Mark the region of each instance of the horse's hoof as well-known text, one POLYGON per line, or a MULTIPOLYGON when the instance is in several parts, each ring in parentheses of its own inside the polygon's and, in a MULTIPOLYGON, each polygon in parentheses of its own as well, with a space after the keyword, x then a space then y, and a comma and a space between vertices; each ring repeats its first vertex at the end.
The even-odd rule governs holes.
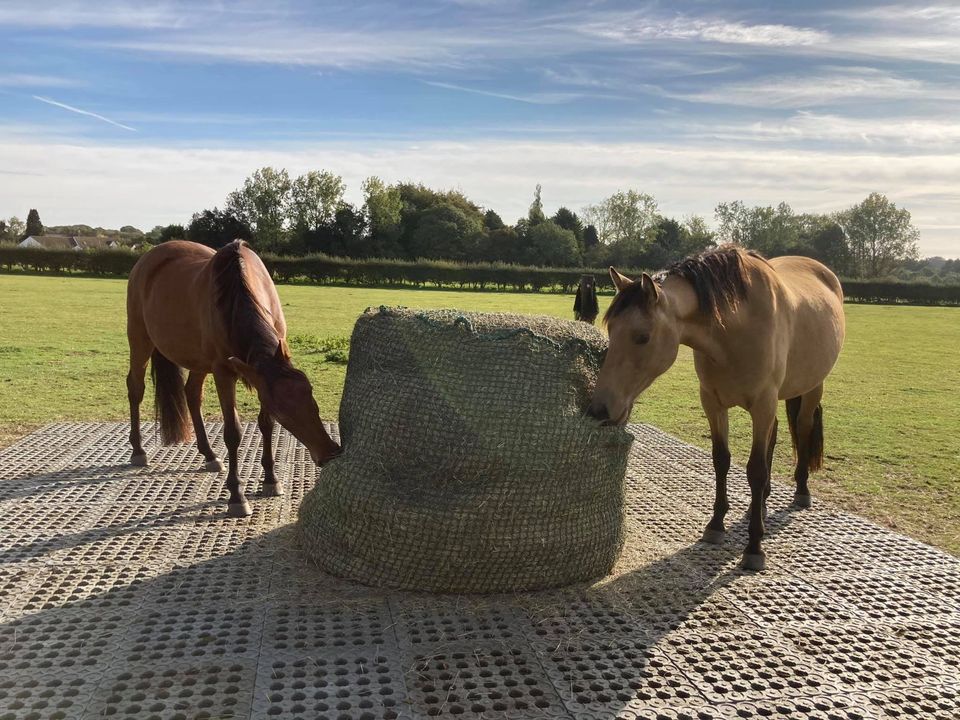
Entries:
POLYGON ((232 503, 228 504, 227 516, 233 518, 242 518, 250 516, 252 514, 252 510, 248 502, 245 500, 240 503, 232 503))
POLYGON ((757 571, 761 571, 765 570, 765 556, 761 554, 744 553, 741 563, 741 567, 746 570, 757 571))
POLYGON ((810 494, 801 494, 797 493, 794 497, 793 504, 800 508, 807 508, 811 507, 812 503, 812 498, 810 494))
POLYGON ((130 459, 130 465, 138 467, 146 467, 148 464, 146 453, 142 454, 133 454, 130 459))
POLYGON ((221 472, 223 469, 223 464, 219 458, 215 458, 204 463, 204 470, 208 472, 221 472))
POLYGON ((702 542, 714 545, 719 545, 723 543, 727 533, 723 530, 719 530, 710 528, 706 528, 701 538, 702 542))
POLYGON ((278 482, 274 483, 263 483, 262 496, 265 497, 281 497, 283 494, 283 486, 278 482))

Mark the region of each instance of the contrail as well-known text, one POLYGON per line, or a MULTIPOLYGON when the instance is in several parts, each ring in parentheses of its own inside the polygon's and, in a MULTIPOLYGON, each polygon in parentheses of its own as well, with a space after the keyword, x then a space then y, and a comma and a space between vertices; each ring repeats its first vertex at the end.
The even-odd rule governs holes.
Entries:
POLYGON ((71 106, 45 97, 34 95, 33 98, 38 101, 76 113, 94 118, 128 131, 137 132, 135 128, 125 125, 98 114, 71 106))

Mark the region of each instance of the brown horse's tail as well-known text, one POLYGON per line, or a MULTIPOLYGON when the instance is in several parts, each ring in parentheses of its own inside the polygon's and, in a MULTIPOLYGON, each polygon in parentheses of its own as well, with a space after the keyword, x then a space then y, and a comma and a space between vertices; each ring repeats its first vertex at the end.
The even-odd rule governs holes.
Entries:
POLYGON ((158 351, 153 350, 151 374, 155 387, 155 404, 157 419, 160 426, 162 443, 166 445, 189 441, 191 434, 191 422, 187 404, 183 377, 181 369, 158 351))
MULTIPOLYGON (((813 422, 808 440, 808 470, 817 471, 822 467, 823 457, 823 436, 822 405, 818 405, 813 414, 813 422)), ((795 454, 798 446, 797 429, 797 421, 803 399, 800 396, 786 400, 786 410, 789 428, 795 454)))

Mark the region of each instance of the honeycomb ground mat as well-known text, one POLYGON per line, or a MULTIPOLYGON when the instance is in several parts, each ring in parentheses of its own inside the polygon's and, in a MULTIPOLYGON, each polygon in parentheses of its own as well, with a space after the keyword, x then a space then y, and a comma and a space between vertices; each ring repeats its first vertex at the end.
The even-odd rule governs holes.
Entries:
MULTIPOLYGON (((791 488, 776 485, 768 509, 767 572, 739 571, 748 496, 741 469, 731 473, 730 537, 720 548, 696 542, 713 506, 710 456, 648 426, 636 425, 627 476, 626 545, 612 576, 555 591, 510 595, 462 596, 380 591, 323 574, 298 552, 293 524, 299 499, 321 479, 296 441, 282 430, 276 440, 278 472, 287 492, 282 498, 260 498, 259 434, 253 422, 244 426, 241 477, 255 512, 244 520, 225 517, 224 474, 202 473, 200 457, 190 445, 159 449, 153 425, 144 426, 150 467, 129 468, 126 424, 57 423, 0 452, 0 720, 299 718, 303 720, 414 720, 433 718, 613 720, 634 719, 819 718, 833 720, 960 719, 960 562, 944 553, 818 502, 809 511, 789 507, 791 488)), ((222 452, 221 429, 211 424, 213 446, 222 452)))

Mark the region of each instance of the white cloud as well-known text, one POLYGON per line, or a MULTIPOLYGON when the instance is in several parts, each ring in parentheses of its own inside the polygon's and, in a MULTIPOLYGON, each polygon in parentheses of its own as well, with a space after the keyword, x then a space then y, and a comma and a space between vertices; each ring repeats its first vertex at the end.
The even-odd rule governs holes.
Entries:
POLYGON ((137 132, 135 128, 122 124, 102 115, 75 107, 46 97, 34 95, 33 99, 43 103, 69 111, 78 114, 96 119, 125 130, 133 132, 137 132))
POLYGON ((0 74, 0 87, 72 87, 78 85, 77 81, 67 78, 56 76, 42 75, 22 73, 8 73, 4 74, 0 74))
POLYGON ((960 89, 953 85, 941 85, 888 74, 873 68, 829 68, 810 75, 791 74, 778 75, 716 85, 708 89, 689 92, 663 90, 666 96, 687 101, 765 108, 803 108, 868 100, 906 100, 915 99, 960 101, 960 89))
POLYGON ((485 96, 531 104, 548 105, 567 103, 584 97, 582 93, 551 92, 541 92, 522 94, 516 94, 472 88, 450 83, 434 81, 424 81, 425 84, 435 87, 485 96))
POLYGON ((951 118, 905 117, 847 117, 809 112, 800 112, 782 121, 766 121, 734 124, 730 123, 709 125, 697 124, 689 126, 688 132, 725 140, 799 142, 825 141, 831 142, 854 143, 897 151, 923 150, 941 153, 960 152, 960 124, 951 118))
POLYGON ((599 22, 585 24, 580 29, 584 33, 626 43, 647 42, 653 40, 673 40, 698 41, 736 45, 749 45, 771 47, 804 46, 823 44, 830 40, 830 34, 819 30, 779 24, 750 24, 739 22, 681 17, 668 20, 660 20, 645 13, 610 18, 599 22))
POLYGON ((360 201, 360 181, 372 173, 388 181, 415 179, 436 187, 458 187, 479 203, 495 208, 507 221, 525 215, 535 184, 544 183, 544 200, 549 209, 563 204, 578 209, 624 187, 652 191, 668 215, 702 214, 711 219, 716 202, 738 199, 757 204, 790 203, 795 209, 823 212, 836 210, 863 199, 871 191, 882 191, 911 211, 922 233, 921 246, 924 253, 960 256, 960 240, 953 228, 960 226, 960 204, 957 200, 956 178, 960 176, 960 154, 889 155, 872 152, 820 152, 774 148, 717 148, 689 143, 677 146, 642 143, 574 143, 518 141, 327 143, 292 149, 233 149, 211 150, 64 144, 37 141, 0 144, 8 173, 29 172, 33 175, 0 175, 0 194, 9 204, 0 214, 23 213, 28 207, 40 207, 45 221, 55 224, 82 222, 112 227, 130 223, 143 227, 187 220, 192 212, 219 204, 255 168, 268 164, 288 168, 292 174, 323 167, 342 174, 349 186, 348 200, 360 201))
POLYGON ((59 28, 88 27, 152 29, 180 27, 187 14, 170 3, 135 3, 112 0, 102 0, 94 3, 83 0, 45 0, 41 2, 4 2, 0 7, 0 26, 46 27, 59 28))

